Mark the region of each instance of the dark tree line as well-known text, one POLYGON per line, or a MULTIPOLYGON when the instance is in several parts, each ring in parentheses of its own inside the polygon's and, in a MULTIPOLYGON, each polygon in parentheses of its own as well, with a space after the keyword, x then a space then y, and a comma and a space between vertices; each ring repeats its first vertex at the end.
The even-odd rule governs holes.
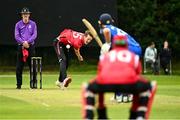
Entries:
MULTIPOLYGON (((148 46, 151 41, 154 41, 156 44, 158 49, 161 49, 164 40, 168 40, 174 53, 180 53, 180 4, 180 0, 117 0, 118 6, 117 4, 118 14, 118 26, 126 31, 136 38, 140 43, 144 49, 148 46)), ((175 57, 180 57, 180 55, 178 56, 175 57)))

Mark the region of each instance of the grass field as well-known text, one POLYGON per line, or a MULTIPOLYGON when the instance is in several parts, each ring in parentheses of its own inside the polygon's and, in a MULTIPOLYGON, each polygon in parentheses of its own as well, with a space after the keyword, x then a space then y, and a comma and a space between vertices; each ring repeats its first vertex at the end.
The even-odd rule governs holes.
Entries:
MULTIPOLYGON (((23 77, 23 85, 21 90, 15 90, 16 79, 14 74, 1 74, 0 77, 0 119, 81 119, 81 95, 80 97, 81 91, 81 86, 82 82, 87 81, 93 78, 96 75, 92 72, 93 73, 70 73, 73 79, 72 83, 68 89, 63 91, 57 88, 54 83, 58 76, 58 73, 43 73, 43 88, 41 91, 40 89, 34 90, 29 89, 29 76, 26 72, 23 77)), ((158 84, 158 89, 153 106, 150 118, 153 119, 180 119, 180 76, 145 76, 153 80, 157 80, 158 84)), ((106 103, 108 107, 108 114, 109 118, 114 119, 126 119, 128 118, 130 103, 126 103, 120 104, 112 102, 109 100, 112 94, 106 94, 106 103)))

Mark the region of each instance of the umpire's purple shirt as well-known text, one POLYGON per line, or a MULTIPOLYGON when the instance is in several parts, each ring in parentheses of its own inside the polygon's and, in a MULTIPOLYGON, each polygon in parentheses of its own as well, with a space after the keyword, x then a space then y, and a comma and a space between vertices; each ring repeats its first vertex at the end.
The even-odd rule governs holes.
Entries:
POLYGON ((33 45, 35 42, 35 40, 37 36, 37 27, 35 22, 31 20, 29 20, 29 21, 26 25, 21 19, 20 21, 16 23, 15 28, 15 38, 18 44, 20 45, 25 41, 26 41, 30 44, 33 45))

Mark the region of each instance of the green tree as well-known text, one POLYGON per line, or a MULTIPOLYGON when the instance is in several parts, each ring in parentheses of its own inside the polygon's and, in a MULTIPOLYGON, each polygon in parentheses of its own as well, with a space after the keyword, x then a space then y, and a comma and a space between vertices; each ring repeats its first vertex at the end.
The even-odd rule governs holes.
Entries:
POLYGON ((119 0, 117 1, 118 5, 118 26, 136 38, 140 43, 141 44, 143 49, 145 49, 150 42, 153 41, 156 43, 158 49, 160 49, 162 44, 164 40, 168 40, 174 52, 180 52, 180 40, 179 42, 180 34, 180 5, 180 1, 178 0, 119 0))

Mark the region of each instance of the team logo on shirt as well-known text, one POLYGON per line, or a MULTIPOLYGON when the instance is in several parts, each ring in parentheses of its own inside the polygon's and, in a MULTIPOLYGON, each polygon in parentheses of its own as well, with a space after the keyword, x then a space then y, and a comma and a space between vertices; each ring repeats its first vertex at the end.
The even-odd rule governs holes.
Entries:
POLYGON ((30 24, 28 27, 30 30, 32 28, 30 24))

